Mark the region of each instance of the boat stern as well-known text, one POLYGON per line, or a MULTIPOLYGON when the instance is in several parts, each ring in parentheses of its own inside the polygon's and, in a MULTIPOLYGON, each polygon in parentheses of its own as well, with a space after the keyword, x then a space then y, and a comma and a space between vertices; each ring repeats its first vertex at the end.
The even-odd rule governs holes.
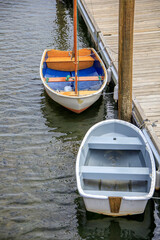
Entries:
POLYGON ((121 216, 132 215, 141 214, 144 212, 148 199, 144 199, 130 200, 118 197, 109 197, 105 199, 91 198, 83 197, 84 201, 87 211, 94 212, 100 214, 111 216, 121 216))

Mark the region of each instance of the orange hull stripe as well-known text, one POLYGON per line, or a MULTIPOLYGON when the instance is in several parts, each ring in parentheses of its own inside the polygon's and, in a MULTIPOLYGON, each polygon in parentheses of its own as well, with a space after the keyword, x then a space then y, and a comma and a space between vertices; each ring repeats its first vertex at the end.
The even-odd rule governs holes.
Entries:
POLYGON ((66 108, 70 110, 71 111, 72 111, 76 113, 80 113, 87 109, 89 107, 87 107, 83 109, 79 110, 68 108, 64 106, 66 108))

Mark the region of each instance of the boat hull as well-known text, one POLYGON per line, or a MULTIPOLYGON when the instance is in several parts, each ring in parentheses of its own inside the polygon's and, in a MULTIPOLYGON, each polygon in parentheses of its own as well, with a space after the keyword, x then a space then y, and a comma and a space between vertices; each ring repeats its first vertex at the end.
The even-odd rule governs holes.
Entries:
POLYGON ((59 104, 68 109, 76 113, 80 113, 87 109, 88 108, 93 104, 100 98, 101 94, 102 93, 100 93, 93 95, 85 97, 77 97, 71 98, 62 96, 57 94, 46 87, 45 88, 45 89, 50 98, 59 104))
POLYGON ((73 53, 70 51, 62 51, 56 50, 50 49, 52 50, 45 50, 42 56, 40 67, 40 74, 42 82, 46 91, 50 98, 62 106, 76 113, 80 113, 87 109, 99 99, 107 83, 107 75, 105 67, 102 61, 94 49, 79 49, 79 55, 78 86, 78 91, 76 91, 75 75, 74 66, 74 60, 70 57, 73 53))
POLYGON ((155 189, 156 175, 154 158, 148 143, 140 129, 135 126, 134 125, 124 121, 114 119, 100 122, 94 125, 86 134, 79 149, 76 162, 76 171, 77 187, 80 194, 83 198, 87 210, 93 212, 113 216, 120 216, 140 214, 144 212, 147 203, 150 198, 152 198, 155 189))
POLYGON ((116 213, 112 212, 110 206, 109 199, 102 199, 88 198, 84 197, 83 199, 87 210, 88 211, 100 214, 102 214, 110 216, 124 216, 131 215, 142 214, 144 211, 148 200, 128 200, 122 199, 120 209, 118 213, 116 213))

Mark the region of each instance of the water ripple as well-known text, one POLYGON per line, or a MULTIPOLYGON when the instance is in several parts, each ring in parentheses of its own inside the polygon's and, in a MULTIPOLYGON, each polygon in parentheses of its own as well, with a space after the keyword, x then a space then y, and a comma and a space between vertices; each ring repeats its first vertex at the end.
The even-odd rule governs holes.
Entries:
MULTIPOLYGON (((1 75, 0 88, 1 99, 0 104, 0 149, 1 153, 0 166, 0 179, 1 183, 0 190, 0 239, 38 240, 53 239, 57 240, 68 239, 78 240, 83 239, 106 239, 105 234, 109 232, 105 228, 110 224, 100 224, 102 219, 96 220, 97 216, 94 215, 92 219, 85 216, 86 212, 77 192, 75 173, 75 161, 78 149, 83 137, 88 129, 94 124, 106 118, 112 118, 116 116, 114 104, 111 97, 106 96, 102 96, 99 101, 85 112, 79 115, 70 112, 52 101, 45 93, 39 75, 39 71, 40 59, 45 48, 51 48, 71 50, 73 47, 73 30, 72 5, 70 0, 49 0, 45 1, 37 0, 33 1, 29 0, 0 0, 0 8, 1 12, 0 17, 0 49, 2 61, 1 60, 0 71, 1 75)), ((79 48, 91 46, 89 36, 83 23, 80 19, 78 39, 79 37, 79 48)), ((151 236, 154 226, 153 221, 148 220, 148 228, 151 236)), ((158 223, 160 209, 158 207, 156 220, 158 223)), ((132 226, 137 221, 129 219, 132 226)), ((116 229, 120 232, 121 221, 116 229)), ((157 226, 156 235, 157 237, 159 229, 157 226)), ((122 227, 122 231, 128 231, 122 227)), ((130 229, 127 233, 131 233, 130 229)))

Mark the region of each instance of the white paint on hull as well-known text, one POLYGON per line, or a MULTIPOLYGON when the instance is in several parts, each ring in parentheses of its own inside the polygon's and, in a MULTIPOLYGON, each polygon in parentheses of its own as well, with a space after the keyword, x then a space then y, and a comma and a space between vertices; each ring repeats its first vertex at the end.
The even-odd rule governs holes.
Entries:
POLYGON ((130 123, 119 120, 114 119, 112 120, 108 120, 100 122, 91 127, 85 136, 82 142, 78 152, 76 164, 76 174, 78 191, 83 198, 85 203, 86 208, 88 211, 114 216, 130 215, 143 213, 145 209, 147 202, 154 194, 156 177, 155 166, 153 155, 147 141, 144 136, 140 129, 130 123), (150 167, 150 178, 151 180, 150 187, 147 192, 141 193, 141 196, 138 195, 138 193, 134 195, 134 190, 131 197, 127 192, 122 195, 116 194, 116 191, 113 196, 118 197, 121 197, 121 201, 120 208, 118 213, 111 212, 109 201, 109 197, 112 196, 112 191, 108 194, 109 190, 103 191, 104 193, 103 195, 99 193, 99 195, 95 193, 97 189, 92 189, 92 194, 87 192, 84 188, 84 183, 81 181, 82 177, 81 167, 84 165, 87 154, 88 144, 89 139, 92 135, 92 131, 94 136, 99 136, 105 134, 105 127, 109 133, 113 135, 114 130, 110 129, 109 123, 118 123, 122 124, 122 135, 125 135, 130 136, 130 132, 125 132, 123 126, 130 127, 140 136, 142 141, 145 145, 146 150, 150 156, 150 162, 147 167, 150 167), (93 131, 97 128, 104 126, 103 131, 101 127, 100 133, 93 131))
POLYGON ((83 197, 86 208, 88 211, 97 213, 106 215, 115 216, 120 216, 131 215, 140 214, 144 212, 146 205, 148 200, 128 200, 122 199, 120 208, 119 213, 112 213, 110 209, 109 200, 107 199, 103 199, 87 198, 83 197))
POLYGON ((67 108, 72 109, 76 111, 79 111, 85 109, 89 107, 98 100, 101 95, 101 92, 97 94, 95 94, 85 97, 71 97, 73 98, 66 96, 68 97, 58 94, 57 94, 48 88, 46 86, 45 89, 47 93, 54 101, 67 108))

